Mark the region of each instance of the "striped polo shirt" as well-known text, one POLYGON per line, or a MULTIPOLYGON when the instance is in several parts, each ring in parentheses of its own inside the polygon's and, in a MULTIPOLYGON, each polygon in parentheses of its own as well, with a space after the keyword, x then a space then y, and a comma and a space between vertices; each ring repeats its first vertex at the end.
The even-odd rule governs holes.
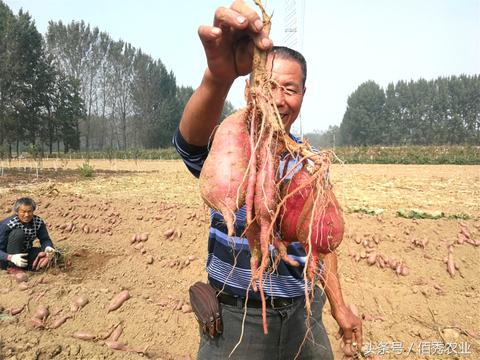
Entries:
MULTIPOLYGON (((245 297, 251 279, 250 260, 251 256, 247 239, 241 236, 245 228, 246 220, 246 211, 244 206, 236 213, 235 234, 231 238, 227 234, 227 228, 221 213, 211 209, 211 224, 209 232, 207 265, 206 266, 209 282, 216 287, 236 296, 245 297)), ((303 271, 306 258, 306 254, 299 242, 288 244, 287 253, 289 257, 299 262, 300 266, 296 267, 290 266, 282 261, 279 262, 275 269, 268 269, 264 276, 264 291, 266 296, 287 298, 303 296, 305 289, 305 283, 303 275, 303 271)), ((201 147, 188 144, 177 129, 173 139, 173 144, 190 172, 198 179, 204 162, 208 155, 208 146, 201 147)), ((270 244, 270 264, 276 256, 276 250, 270 244)), ((288 160, 288 169, 294 167, 298 159, 288 160)), ((249 298, 259 299, 259 293, 250 291, 249 298)), ((286 160, 281 160, 279 172, 283 174, 286 160)), ((292 137, 296 142, 300 142, 298 138, 292 137)))

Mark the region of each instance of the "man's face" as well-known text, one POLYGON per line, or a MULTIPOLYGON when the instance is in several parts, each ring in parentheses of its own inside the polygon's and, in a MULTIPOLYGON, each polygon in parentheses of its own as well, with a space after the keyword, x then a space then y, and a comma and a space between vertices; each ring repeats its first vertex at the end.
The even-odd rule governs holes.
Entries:
MULTIPOLYGON (((274 99, 286 130, 290 131, 291 126, 298 116, 301 108, 305 91, 303 83, 303 76, 300 64, 295 60, 278 57, 274 57, 272 72, 272 80, 274 81, 275 85, 272 90, 274 99)), ((273 55, 269 55, 267 66, 271 66, 273 55)))
POLYGON ((20 205, 16 213, 21 223, 26 224, 30 222, 32 220, 34 211, 32 207, 27 205, 20 205))

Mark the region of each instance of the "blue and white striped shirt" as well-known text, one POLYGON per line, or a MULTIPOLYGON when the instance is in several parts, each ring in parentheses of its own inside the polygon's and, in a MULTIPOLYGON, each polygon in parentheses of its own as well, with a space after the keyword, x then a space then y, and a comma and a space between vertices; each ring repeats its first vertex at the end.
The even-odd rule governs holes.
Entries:
MULTIPOLYGON (((246 211, 244 206, 236 213, 235 232, 234 237, 228 237, 225 222, 221 214, 215 210, 211 210, 211 224, 209 233, 207 267, 206 265, 209 282, 216 287, 234 295, 245 297, 251 279, 250 260, 251 256, 247 239, 240 236, 244 232, 246 221, 246 211)), ((274 271, 270 270, 264 276, 264 291, 266 296, 288 298, 303 296, 305 292, 305 284, 303 273, 306 257, 306 253, 299 242, 289 244, 287 251, 288 256, 300 263, 300 267, 292 267, 280 260, 274 271)), ((208 148, 196 146, 187 143, 178 129, 174 136, 173 143, 188 169, 194 176, 199 177, 204 162, 208 155, 208 148)), ((259 294, 251 291, 248 297, 259 300, 259 294)), ((271 260, 275 258, 276 251, 270 245, 270 252, 271 260)), ((288 169, 296 165, 296 159, 288 161, 288 169)), ((280 163, 280 173, 284 172, 285 160, 280 163)), ((298 142, 297 138, 293 139, 298 142)))

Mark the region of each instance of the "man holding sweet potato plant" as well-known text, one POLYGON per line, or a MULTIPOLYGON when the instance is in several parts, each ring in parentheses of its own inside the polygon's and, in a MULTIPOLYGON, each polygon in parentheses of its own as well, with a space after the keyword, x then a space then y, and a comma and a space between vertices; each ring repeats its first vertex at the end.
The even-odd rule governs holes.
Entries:
MULTIPOLYGON (((335 252, 326 255, 318 273, 324 289, 317 288, 311 305, 312 317, 308 329, 306 324, 304 268, 306 253, 299 243, 293 243, 287 247, 288 256, 301 266, 280 261, 275 270, 269 277, 264 288, 267 299, 268 336, 263 334, 262 327, 262 311, 258 293, 251 291, 250 250, 243 235, 245 228, 245 209, 241 208, 235 215, 235 236, 228 237, 224 219, 219 212, 213 211, 209 238, 207 268, 208 280, 220 303, 221 325, 212 313, 212 324, 202 324, 203 334, 198 353, 198 359, 224 359, 230 357, 236 359, 333 359, 331 347, 322 320, 322 309, 327 297, 330 303, 332 314, 339 325, 343 339, 345 356, 350 358, 361 349, 362 341, 362 321, 350 311, 344 302, 337 272, 337 261, 335 252)), ((213 132, 219 121, 225 100, 234 79, 251 72, 253 47, 271 51, 269 56, 270 70, 276 86, 272 91, 278 111, 287 133, 299 114, 305 92, 306 62, 302 55, 291 49, 283 47, 272 47, 272 42, 262 28, 263 24, 258 15, 241 1, 235 1, 230 8, 217 8, 212 26, 200 26, 198 32, 204 47, 208 65, 200 85, 193 94, 185 108, 174 142, 188 169, 198 177, 209 151, 208 144, 213 132)), ((202 291, 201 296, 207 297, 208 291, 202 291)))
POLYGON ((9 217, 0 222, 0 266, 4 269, 11 273, 15 273, 24 269, 33 270, 37 270, 47 267, 51 261, 55 256, 56 251, 50 238, 44 221, 39 216, 33 215, 36 208, 36 204, 34 200, 27 197, 17 199, 14 205, 15 215, 9 217), (37 237, 40 241, 41 247, 32 247, 33 242, 37 237))

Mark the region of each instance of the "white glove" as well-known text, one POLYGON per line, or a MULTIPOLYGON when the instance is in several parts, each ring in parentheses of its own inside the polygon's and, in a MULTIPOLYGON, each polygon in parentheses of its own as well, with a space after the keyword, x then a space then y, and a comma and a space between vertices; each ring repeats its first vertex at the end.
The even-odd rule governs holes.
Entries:
POLYGON ((22 253, 18 254, 15 254, 11 256, 10 262, 19 267, 25 267, 28 265, 28 261, 22 257, 29 255, 27 254, 29 253, 22 253))

